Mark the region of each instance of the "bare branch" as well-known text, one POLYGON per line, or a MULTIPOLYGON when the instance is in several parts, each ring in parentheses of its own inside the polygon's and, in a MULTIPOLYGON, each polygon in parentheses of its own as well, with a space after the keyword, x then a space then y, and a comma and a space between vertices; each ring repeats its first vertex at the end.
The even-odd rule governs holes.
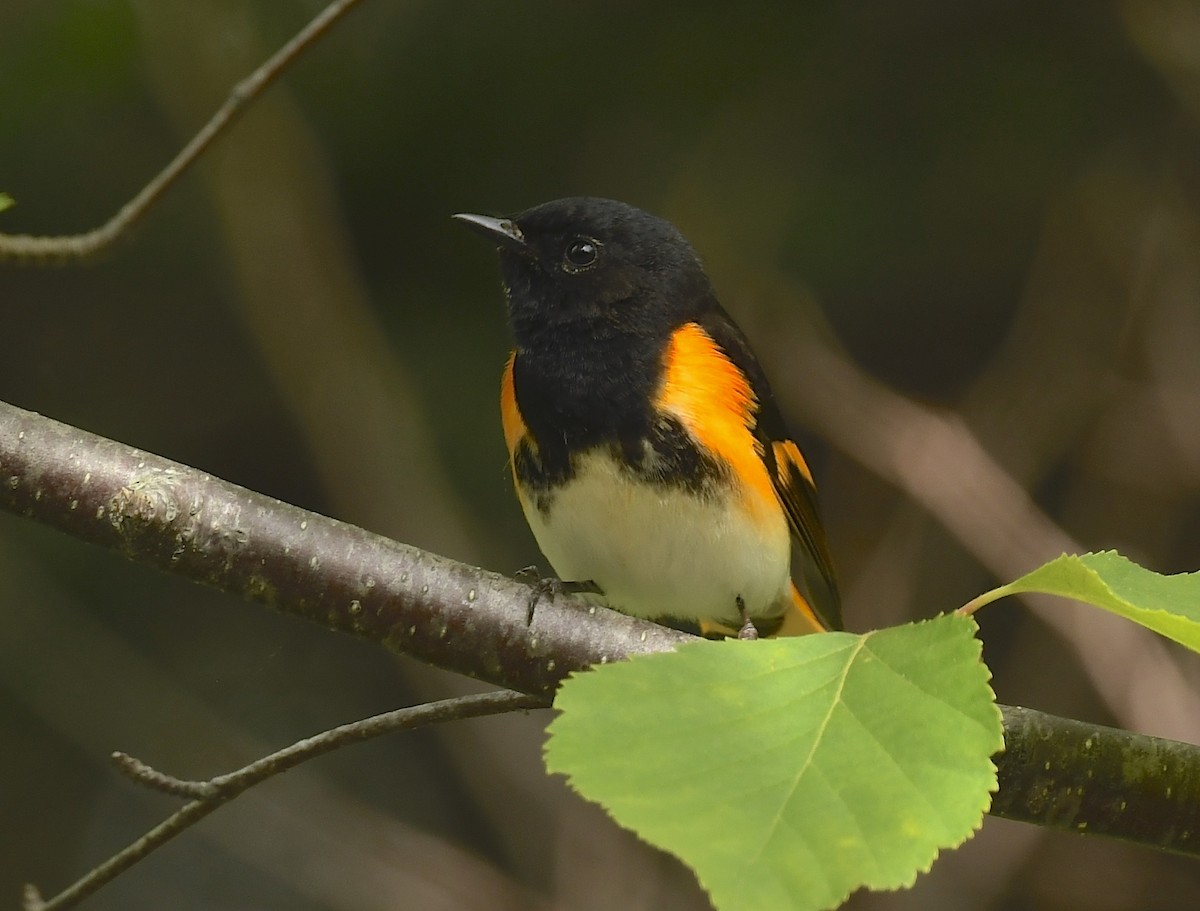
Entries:
POLYGON ((455 698, 396 710, 337 727, 305 739, 229 773, 201 782, 186 782, 156 770, 127 754, 117 752, 113 757, 120 770, 142 785, 174 795, 193 799, 161 823, 51 899, 45 901, 35 886, 26 885, 24 895, 24 911, 58 911, 72 907, 182 832, 249 788, 316 756, 348 744, 391 733, 443 722, 548 706, 545 699, 507 690, 455 698))
POLYGON ((121 751, 114 751, 110 757, 117 769, 132 780, 147 787, 169 795, 187 799, 206 800, 219 796, 219 789, 210 781, 194 781, 182 780, 157 770, 133 756, 121 751))
POLYGON ((346 745, 421 726, 505 712, 550 707, 547 699, 510 690, 501 690, 477 695, 464 696, 391 711, 339 726, 304 739, 236 770, 204 781, 185 781, 163 773, 124 753, 115 753, 113 759, 123 772, 141 784, 177 796, 208 800, 217 799, 227 800, 251 786, 290 769, 308 760, 346 745))
POLYGON ((207 149, 281 74, 293 62, 361 0, 334 0, 303 28, 246 78, 234 86, 227 99, 168 165, 102 226, 78 235, 44 236, 0 234, 0 260, 11 260, 34 265, 59 264, 83 260, 104 251, 137 223, 158 200, 200 157, 207 149))
POLYGON ((501 686, 548 697, 568 672, 640 651, 661 650, 688 639, 688 635, 587 604, 567 594, 540 601, 532 623, 526 623, 530 586, 380 536, 222 481, 200 471, 0 403, 0 507, 58 528, 78 538, 222 590, 382 644, 395 651, 501 686))

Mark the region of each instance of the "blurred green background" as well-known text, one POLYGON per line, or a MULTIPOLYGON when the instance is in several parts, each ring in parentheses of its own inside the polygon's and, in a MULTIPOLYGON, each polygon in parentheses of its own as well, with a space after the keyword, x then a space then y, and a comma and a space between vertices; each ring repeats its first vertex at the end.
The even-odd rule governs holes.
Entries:
MULTIPOLYGON (((560 195, 616 196, 674 220, 701 251, 723 300, 753 339, 816 473, 853 630, 946 610, 1071 544, 1117 549, 1163 573, 1200 569, 1200 5, 1188 2, 840 3, 373 3, 355 12, 284 77, 119 247, 97 264, 45 270, 0 262, 0 398, 422 547, 507 572, 538 558, 509 487, 494 395, 508 343, 494 256, 447 218, 453 212, 509 213, 560 195), (992 484, 997 466, 1020 487, 992 484), (913 412, 894 392, 936 410, 913 412)), ((336 722, 472 688, 470 683, 96 552, 25 521, 0 514, 0 902, 15 906, 24 880, 52 893, 152 825, 173 805, 118 778, 104 757, 120 748, 176 775, 209 776, 336 722)), ((538 761, 545 712, 390 738, 325 757, 225 809, 91 899, 87 908, 705 908, 691 877, 546 778, 538 761)), ((0 6, 0 188, 19 201, 0 221, 6 233, 68 233, 99 225, 166 163, 244 76, 322 7, 315 1, 12 0, 0 6)), ((1200 667, 1177 650, 1063 604, 1030 611, 1013 602, 983 612, 985 647, 1001 700, 1200 742, 1200 667)), ((988 818, 979 837, 903 894, 853 897, 852 909, 1193 909, 1200 905, 1200 868, 1189 861, 988 818)))

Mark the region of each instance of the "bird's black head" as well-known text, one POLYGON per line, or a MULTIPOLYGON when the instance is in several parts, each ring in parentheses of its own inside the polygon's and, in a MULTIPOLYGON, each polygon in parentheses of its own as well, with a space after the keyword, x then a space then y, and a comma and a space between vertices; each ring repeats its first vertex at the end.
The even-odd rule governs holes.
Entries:
POLYGON ((454 216, 498 245, 512 329, 519 349, 551 342, 563 331, 598 341, 632 335, 645 337, 665 334, 681 323, 694 318, 714 303, 712 288, 691 246, 671 223, 632 206, 612 200, 588 197, 574 197, 551 201, 504 219, 473 215, 454 216))

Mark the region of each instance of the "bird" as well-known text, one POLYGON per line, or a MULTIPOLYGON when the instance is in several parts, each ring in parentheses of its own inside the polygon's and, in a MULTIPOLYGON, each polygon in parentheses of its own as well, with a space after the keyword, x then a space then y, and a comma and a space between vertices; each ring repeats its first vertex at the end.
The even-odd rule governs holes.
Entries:
POLYGON ((517 498, 539 547, 562 584, 618 611, 718 636, 748 639, 842 629, 840 596, 811 471, 786 429, 765 374, 746 337, 720 303, 698 255, 673 223, 623 202, 595 197, 571 197, 549 201, 508 217, 461 213, 452 217, 496 245, 513 344, 500 383, 501 421, 517 498), (799 587, 792 577, 793 550, 797 555, 799 587))

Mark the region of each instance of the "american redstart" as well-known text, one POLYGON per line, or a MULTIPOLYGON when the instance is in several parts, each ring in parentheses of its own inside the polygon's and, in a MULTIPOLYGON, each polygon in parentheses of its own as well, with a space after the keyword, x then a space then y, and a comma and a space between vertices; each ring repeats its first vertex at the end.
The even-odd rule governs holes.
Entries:
POLYGON ((560 578, 596 592, 608 606, 631 615, 695 624, 705 631, 737 631, 743 638, 841 628, 840 602, 830 553, 818 513, 812 476, 798 446, 788 437, 765 376, 745 337, 722 307, 694 250, 673 224, 629 205, 597 197, 554 200, 505 219, 463 213, 453 216, 497 245, 515 347, 501 377, 500 409, 518 499, 539 546, 560 578), (803 595, 790 572, 793 545, 798 553, 803 595))

